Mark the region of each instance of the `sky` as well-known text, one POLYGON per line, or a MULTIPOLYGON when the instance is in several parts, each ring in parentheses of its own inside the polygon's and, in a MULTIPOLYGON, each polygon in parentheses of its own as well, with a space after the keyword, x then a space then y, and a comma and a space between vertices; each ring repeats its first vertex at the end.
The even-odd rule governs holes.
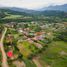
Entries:
POLYGON ((58 5, 67 4, 67 0, 0 0, 0 6, 15 7, 19 7, 21 8, 34 9, 44 7, 52 5, 58 5))

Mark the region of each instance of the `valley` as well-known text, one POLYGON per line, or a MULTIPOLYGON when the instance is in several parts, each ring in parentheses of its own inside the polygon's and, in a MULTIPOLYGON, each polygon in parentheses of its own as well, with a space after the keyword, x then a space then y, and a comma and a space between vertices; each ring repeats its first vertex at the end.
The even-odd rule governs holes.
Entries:
POLYGON ((0 63, 0 67, 67 67, 67 12, 59 11, 52 11, 54 10, 48 11, 32 11, 32 9, 29 13, 27 12, 20 12, 8 9, 1 8, 0 11, 0 61, 1 59, 0 63))

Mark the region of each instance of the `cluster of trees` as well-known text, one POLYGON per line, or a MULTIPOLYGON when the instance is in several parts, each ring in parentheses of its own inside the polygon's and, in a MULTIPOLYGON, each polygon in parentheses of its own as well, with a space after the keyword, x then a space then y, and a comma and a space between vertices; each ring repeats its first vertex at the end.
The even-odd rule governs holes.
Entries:
POLYGON ((57 34, 56 33, 54 40, 58 40, 56 41, 61 40, 67 42, 67 31, 63 31, 65 32, 61 32, 57 34))
POLYGON ((0 11, 0 19, 6 16, 4 13, 5 12, 0 11))
POLYGON ((26 13, 26 12, 18 12, 18 11, 14 11, 9 9, 0 9, 0 22, 11 22, 11 21, 15 21, 16 22, 44 21, 47 20, 48 22, 57 22, 56 19, 53 18, 53 17, 60 17, 60 19, 63 18, 67 17, 67 13, 64 12, 61 12, 61 11, 42 11, 42 12, 36 12, 36 11, 32 13, 26 13), (17 19, 1 19, 4 18, 5 16, 7 16, 7 15, 22 15, 23 17, 27 17, 27 16, 32 18, 22 18, 22 17, 17 19), (46 17, 49 17, 48 19, 45 19, 45 18, 43 20, 42 15, 44 17, 46 16, 46 17), (40 17, 39 19, 38 17, 40 17), (52 18, 50 18, 51 16, 52 18), (52 18, 53 18, 53 19, 52 18))

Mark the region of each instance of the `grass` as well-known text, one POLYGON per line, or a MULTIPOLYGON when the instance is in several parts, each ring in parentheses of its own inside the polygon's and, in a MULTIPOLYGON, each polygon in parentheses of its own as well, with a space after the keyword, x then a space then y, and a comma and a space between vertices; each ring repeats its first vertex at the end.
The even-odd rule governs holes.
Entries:
POLYGON ((26 65, 26 67, 36 67, 36 66, 32 61, 28 59, 24 59, 24 61, 26 65))
POLYGON ((23 42, 19 42, 17 45, 18 48, 20 52, 24 57, 28 57, 35 52, 36 52, 37 49, 36 48, 33 44, 31 44, 27 41, 21 41, 23 42))
MULTIPOLYGON (((63 51, 67 53, 67 43, 66 42, 58 41, 57 41, 55 42, 50 43, 52 44, 48 44, 48 49, 44 52, 42 52, 44 53, 40 55, 40 59, 46 63, 47 64, 51 66, 52 67, 67 67, 67 55, 61 55, 60 52, 63 51)), ((43 64, 43 66, 44 66, 44 65, 43 64)))
POLYGON ((12 19, 21 18, 23 16, 19 15, 9 15, 3 18, 4 19, 12 19))

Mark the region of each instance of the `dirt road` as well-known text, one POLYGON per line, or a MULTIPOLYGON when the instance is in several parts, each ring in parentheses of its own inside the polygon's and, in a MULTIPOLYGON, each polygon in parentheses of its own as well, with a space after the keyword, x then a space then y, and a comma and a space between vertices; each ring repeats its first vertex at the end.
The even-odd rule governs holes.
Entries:
POLYGON ((5 35, 7 31, 7 28, 5 28, 4 33, 3 31, 2 36, 0 42, 0 46, 2 54, 2 67, 9 67, 7 62, 7 58, 4 48, 3 42, 5 35))

